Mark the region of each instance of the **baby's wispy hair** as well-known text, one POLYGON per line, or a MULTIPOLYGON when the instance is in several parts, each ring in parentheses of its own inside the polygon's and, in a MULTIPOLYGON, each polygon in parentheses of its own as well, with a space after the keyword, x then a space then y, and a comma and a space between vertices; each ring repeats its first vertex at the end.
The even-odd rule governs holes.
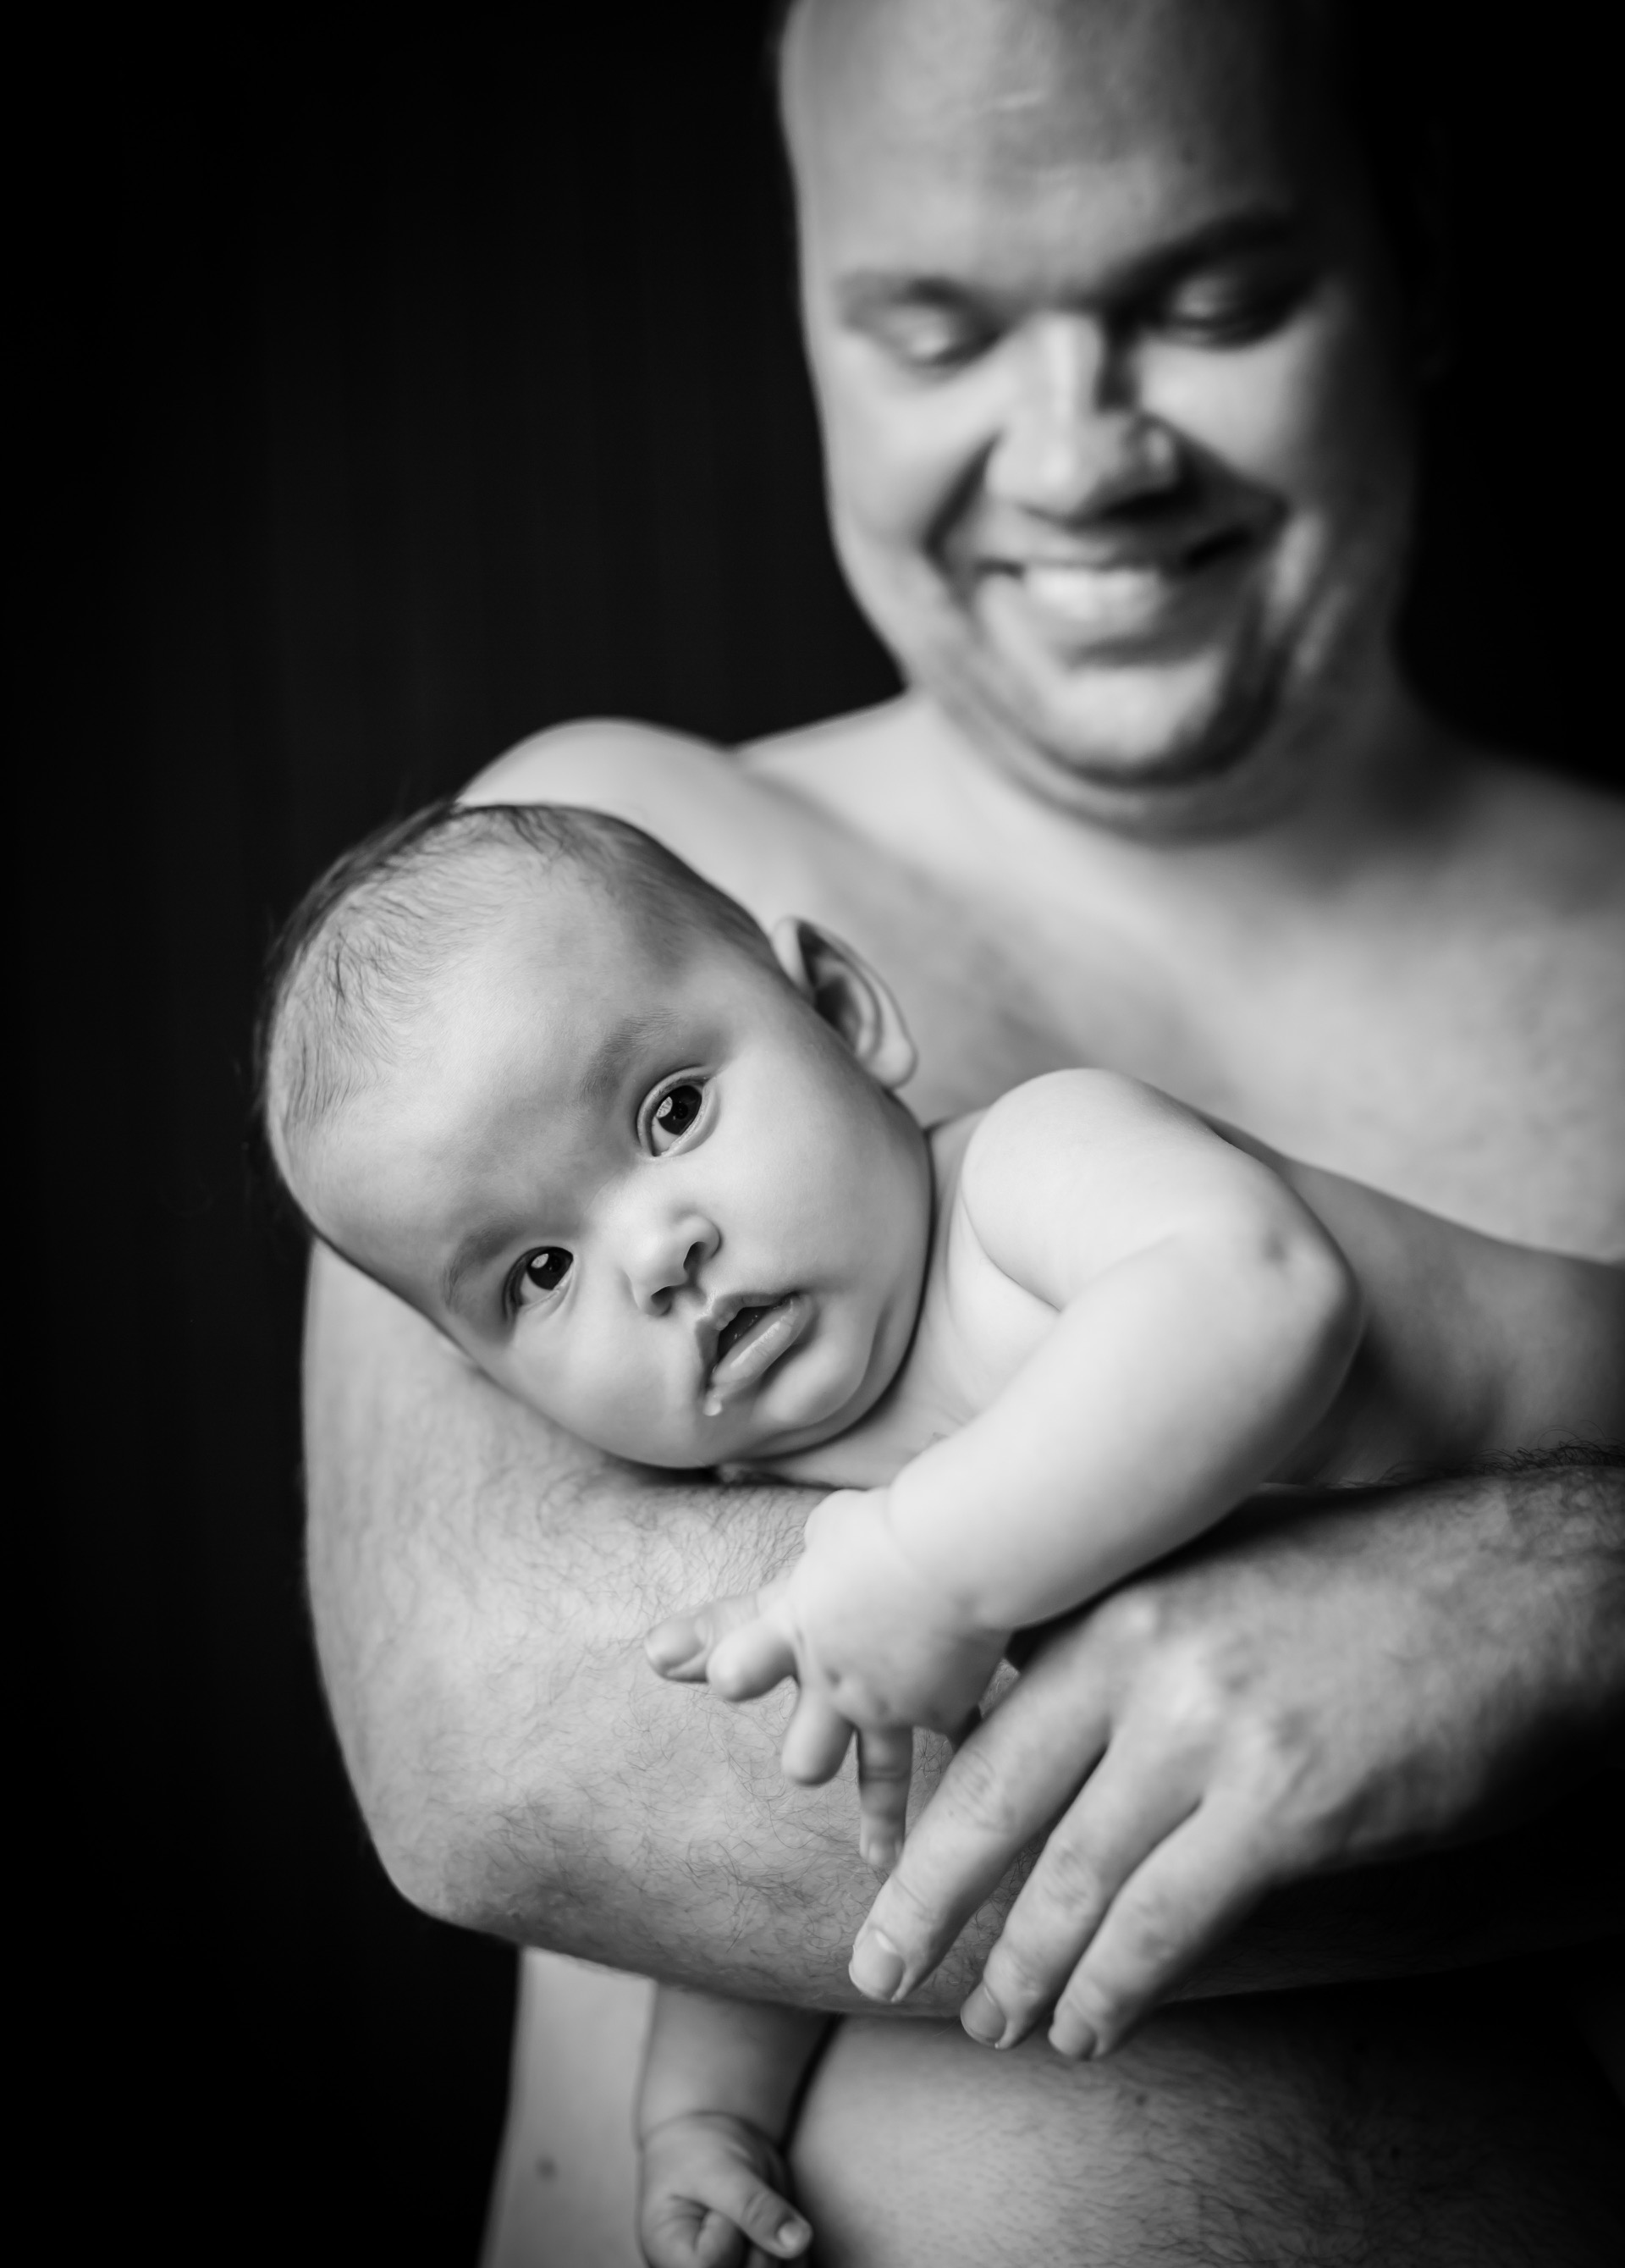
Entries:
POLYGON ((285 1179, 290 1144, 309 1134, 399 1056, 405 1040, 439 979, 512 908, 517 890, 545 885, 548 873, 562 866, 599 890, 665 954, 680 955, 703 939, 722 942, 776 969, 768 940, 749 913, 655 839, 628 821, 591 810, 548 805, 461 805, 447 799, 381 828, 335 862, 311 887, 284 926, 270 954, 256 1048, 259 1104, 272 1152, 285 1179))

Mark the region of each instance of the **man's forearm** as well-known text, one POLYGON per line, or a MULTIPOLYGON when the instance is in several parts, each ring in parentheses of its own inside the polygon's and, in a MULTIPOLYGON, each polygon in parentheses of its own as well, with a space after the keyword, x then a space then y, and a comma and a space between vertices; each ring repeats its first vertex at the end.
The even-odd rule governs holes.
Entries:
MULTIPOLYGON (((840 2008, 857 2004, 845 1973, 850 1942, 878 1883, 856 1854, 856 1795, 845 1778, 822 1791, 789 1786, 776 1760, 789 1697, 742 1711, 654 1677, 643 1657, 642 1634, 665 1614, 700 1598, 749 1590, 777 1572, 795 1549, 810 1498, 790 1491, 724 1490, 620 1468, 564 1440, 476 1376, 415 1317, 324 1254, 314 1264, 306 1360, 312 1581, 321 1660, 344 1751, 365 1815, 393 1879, 415 1902, 454 1921, 708 1989, 840 2008)), ((1381 1926, 1316 1927, 1315 1898, 1346 1915, 1350 1881, 1381 1882, 1381 1873, 1305 1889, 1289 1926, 1267 1908, 1233 1942, 1217 1988, 1242 1991, 1322 1977, 1400 1972, 1439 1960, 1437 1920, 1400 1895, 1381 1926)), ((1014 1874, 911 2011, 944 2014, 958 2006, 996 1933, 1014 1874)), ((1516 1922, 1527 1943, 1572 1932, 1573 1886, 1555 1879, 1532 1911, 1521 1885, 1516 1922)), ((923 1742, 923 1793, 944 1760, 941 1745, 923 1742)))
POLYGON ((804 1791, 783 1782, 776 1754, 790 1697, 744 1712, 655 1677, 641 1648, 646 1629, 678 1606, 768 1580, 794 1551, 810 1498, 792 1490, 724 1490, 625 1468, 579 1448, 491 1388, 399 1304, 323 1253, 313 1262, 305 1368, 311 1581, 321 1662, 342 1747, 364 1813, 393 1879, 415 1904, 460 1923, 720 1991, 817 1999, 843 1986, 848 1945, 876 1884, 857 1857, 851 1788, 804 1791))

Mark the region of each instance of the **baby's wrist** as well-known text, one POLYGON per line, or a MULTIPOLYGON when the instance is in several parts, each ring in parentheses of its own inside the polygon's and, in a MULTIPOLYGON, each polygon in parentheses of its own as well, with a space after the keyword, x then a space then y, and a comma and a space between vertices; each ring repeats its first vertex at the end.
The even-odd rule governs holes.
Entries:
POLYGON ((930 1546, 930 1506, 919 1500, 919 1489, 908 1489, 907 1470, 883 1489, 871 1492, 882 1500, 878 1508, 891 1548, 910 1579, 926 1596, 932 1622, 946 1634, 963 1640, 999 1639, 1009 1635, 1009 1628, 993 1619, 973 1587, 948 1576, 930 1546))
POLYGON ((638 2149, 646 2151, 658 2141, 681 2140, 680 2129, 688 2129, 695 2135, 712 2136, 721 2132, 739 2136, 754 2147, 776 2158, 782 2153, 783 2135, 773 2133, 745 2112, 725 2108, 699 2106, 667 2113, 649 2125, 640 2125, 637 2136, 638 2149))

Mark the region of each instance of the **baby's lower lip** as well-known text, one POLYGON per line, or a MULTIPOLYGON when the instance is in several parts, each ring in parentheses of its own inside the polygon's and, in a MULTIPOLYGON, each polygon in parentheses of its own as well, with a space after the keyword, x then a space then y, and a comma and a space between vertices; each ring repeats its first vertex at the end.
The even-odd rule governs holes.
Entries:
POLYGON ((793 1292, 769 1306, 760 1307, 744 1331, 713 1365, 702 1398, 706 1414, 715 1416, 758 1381, 801 1338, 812 1319, 812 1303, 805 1294, 793 1292))

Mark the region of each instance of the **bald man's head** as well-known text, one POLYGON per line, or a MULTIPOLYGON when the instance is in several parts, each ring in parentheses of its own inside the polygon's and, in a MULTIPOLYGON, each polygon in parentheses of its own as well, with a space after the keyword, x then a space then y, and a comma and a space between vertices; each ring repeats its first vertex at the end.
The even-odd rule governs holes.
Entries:
POLYGON ((1089 0, 798 0, 784 30, 782 87, 799 215, 804 315, 824 426, 835 534, 854 591, 910 677, 969 726, 974 739, 1048 794, 1137 826, 1234 801, 1236 779, 1275 778, 1311 711, 1346 700, 1351 672, 1368 671, 1394 607, 1408 497, 1411 366, 1395 267, 1352 131, 1350 28, 1376 1, 1089 0))
POLYGON ((1311 107, 1334 118, 1358 159, 1393 258, 1413 291, 1432 293, 1438 288, 1438 31, 1428 0, 787 0, 775 30, 783 125, 793 163, 820 87, 830 93, 861 78, 902 119, 930 108, 945 122, 974 113, 995 119, 1018 145, 1030 131, 1042 89, 1067 83, 1089 101, 1102 146, 1108 140, 1125 52, 1179 41, 1194 9, 1228 41, 1239 85, 1254 77, 1260 60, 1289 80, 1311 107))

